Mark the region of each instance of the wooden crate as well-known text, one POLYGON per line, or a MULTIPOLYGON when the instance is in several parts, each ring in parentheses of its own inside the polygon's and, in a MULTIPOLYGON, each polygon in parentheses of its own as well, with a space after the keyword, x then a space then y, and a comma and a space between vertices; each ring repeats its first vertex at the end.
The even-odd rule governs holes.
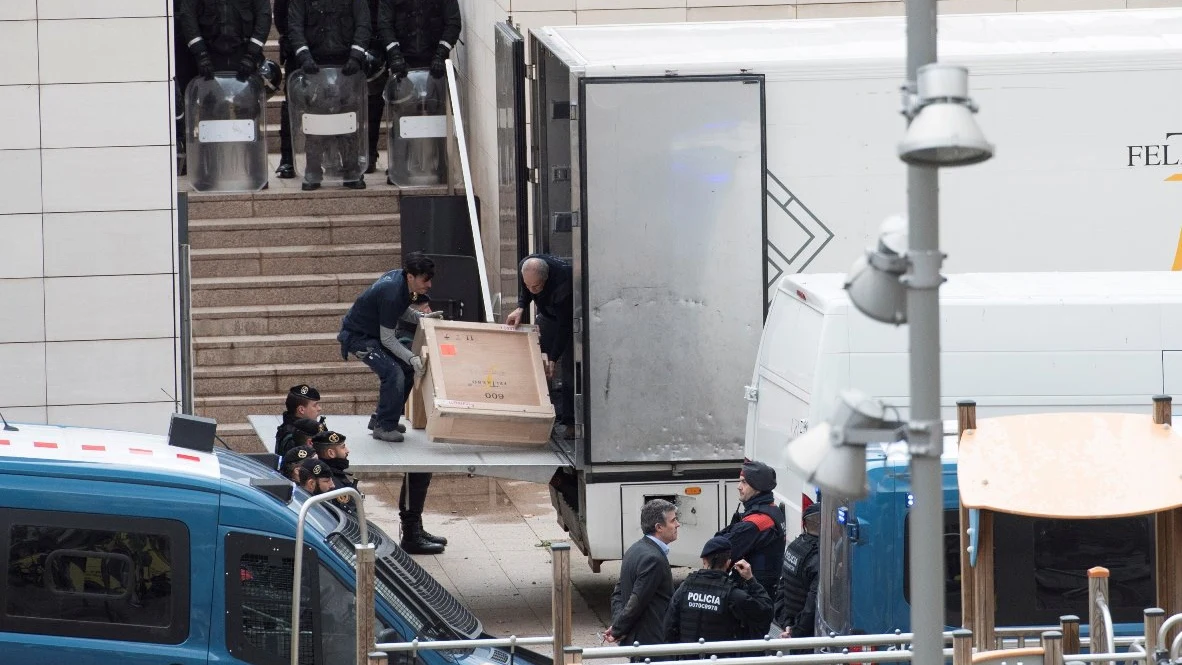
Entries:
POLYGON ((533 326, 510 327, 505 325, 424 319, 420 323, 413 345, 414 352, 426 361, 426 372, 420 381, 429 439, 484 444, 544 445, 550 440, 554 416, 540 351, 537 329, 533 326))

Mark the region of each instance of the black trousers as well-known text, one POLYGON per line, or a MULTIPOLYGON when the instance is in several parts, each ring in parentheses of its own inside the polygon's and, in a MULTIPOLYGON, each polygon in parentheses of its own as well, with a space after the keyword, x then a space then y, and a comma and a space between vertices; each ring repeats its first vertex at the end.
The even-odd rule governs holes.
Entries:
POLYGON ((432 473, 406 473, 402 484, 399 501, 400 518, 404 524, 411 522, 421 523, 421 518, 432 477, 432 473))
POLYGON ((367 129, 368 133, 368 156, 371 164, 375 163, 380 147, 378 144, 383 114, 385 106, 385 102, 381 94, 372 94, 368 96, 368 125, 367 129))
POLYGON ((540 345, 542 349, 552 348, 559 336, 566 336, 566 347, 560 358, 549 358, 556 362, 560 371, 562 384, 556 404, 558 422, 564 425, 573 426, 575 422, 574 413, 574 397, 575 389, 574 366, 574 351, 572 347, 572 330, 569 323, 560 322, 556 319, 540 313, 537 318, 537 322, 540 328, 540 345))

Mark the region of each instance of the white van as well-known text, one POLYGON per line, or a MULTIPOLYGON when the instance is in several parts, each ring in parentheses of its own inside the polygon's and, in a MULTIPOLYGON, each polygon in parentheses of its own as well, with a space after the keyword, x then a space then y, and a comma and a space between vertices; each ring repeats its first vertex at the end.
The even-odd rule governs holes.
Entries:
MULTIPOLYGON (((980 417, 1018 413, 1075 410, 1142 412, 1151 395, 1182 393, 1182 274, 1175 272, 1099 272, 1095 273, 976 273, 951 275, 941 289, 941 389, 944 418, 954 418, 957 400, 976 400, 980 417)), ((841 390, 853 387, 896 407, 905 418, 909 402, 908 329, 875 322, 858 311, 845 295, 843 274, 796 274, 780 280, 764 329, 750 388, 745 455, 782 468, 784 444, 830 414, 841 390)), ((800 522, 792 516, 801 506, 783 481, 790 530, 800 522)))

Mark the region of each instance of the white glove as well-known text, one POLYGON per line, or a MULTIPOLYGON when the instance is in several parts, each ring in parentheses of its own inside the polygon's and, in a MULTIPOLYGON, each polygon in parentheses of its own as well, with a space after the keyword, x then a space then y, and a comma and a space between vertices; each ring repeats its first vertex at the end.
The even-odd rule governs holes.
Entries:
POLYGON ((425 365, 420 356, 415 355, 411 357, 409 363, 413 369, 416 379, 421 378, 425 373, 425 365))
POLYGON ((436 310, 423 314, 421 318, 430 319, 443 319, 444 312, 440 310, 436 310))

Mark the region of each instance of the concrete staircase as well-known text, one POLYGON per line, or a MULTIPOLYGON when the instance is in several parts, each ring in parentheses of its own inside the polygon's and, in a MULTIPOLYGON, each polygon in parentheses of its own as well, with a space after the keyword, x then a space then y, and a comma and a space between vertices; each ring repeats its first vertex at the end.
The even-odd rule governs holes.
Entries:
MULTIPOLYGON (((319 388, 325 414, 367 414, 376 406, 377 379, 360 361, 342 362, 336 338, 341 318, 358 294, 384 272, 401 264, 399 204, 404 192, 382 183, 361 191, 328 188, 312 192, 298 191, 298 181, 272 179, 270 190, 251 194, 189 194, 189 234, 191 247, 195 402, 197 414, 217 419, 220 438, 237 450, 262 451, 263 447, 246 420, 249 414, 280 414, 288 387, 306 382, 319 388)), ((414 189, 414 194, 443 194, 443 187, 414 189)))

